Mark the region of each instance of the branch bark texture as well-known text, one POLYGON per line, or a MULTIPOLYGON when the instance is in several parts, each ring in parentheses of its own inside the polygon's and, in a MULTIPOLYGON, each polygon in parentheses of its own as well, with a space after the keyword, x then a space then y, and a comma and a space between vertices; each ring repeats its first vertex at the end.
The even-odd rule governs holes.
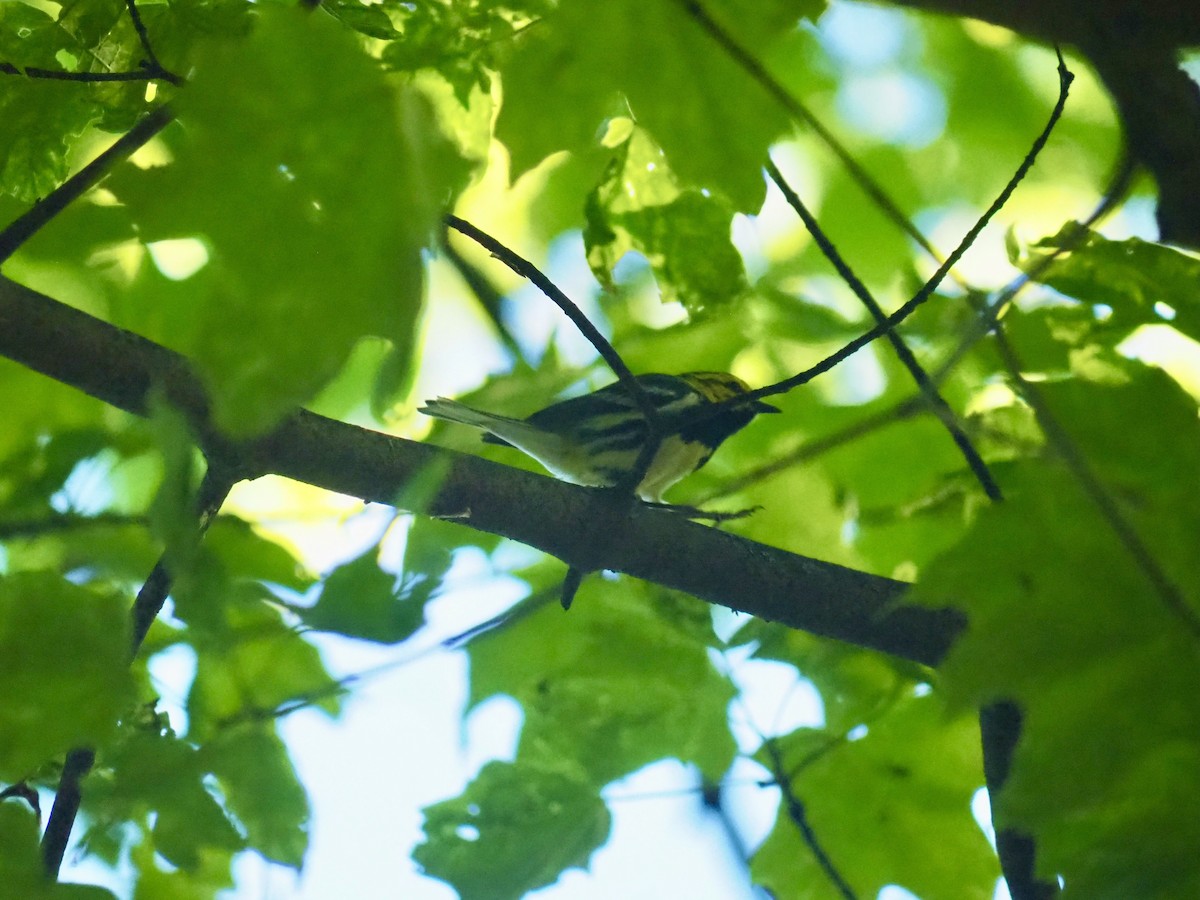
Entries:
POLYGON ((244 479, 273 473, 372 502, 394 505, 414 476, 431 471, 444 472, 438 492, 426 512, 533 546, 582 571, 608 569, 633 575, 748 614, 929 665, 940 662, 965 621, 959 612, 906 606, 899 603, 908 585, 757 543, 598 491, 579 487, 470 456, 406 440, 301 411, 266 436, 235 444, 211 427, 206 389, 184 356, 0 276, 0 354, 128 412, 145 415, 151 390, 158 389, 189 418, 201 447, 209 457, 244 479))

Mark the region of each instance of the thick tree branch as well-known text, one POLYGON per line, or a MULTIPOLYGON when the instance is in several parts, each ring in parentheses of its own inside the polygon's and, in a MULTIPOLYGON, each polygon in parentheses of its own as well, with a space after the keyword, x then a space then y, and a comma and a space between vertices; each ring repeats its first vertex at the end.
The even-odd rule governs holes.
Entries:
POLYGON ((392 504, 414 476, 433 467, 446 468, 441 488, 427 512, 533 546, 583 571, 608 569, 633 575, 753 615, 932 666, 940 661, 965 621, 958 611, 899 606, 906 584, 793 554, 612 497, 610 492, 589 490, 466 455, 404 440, 301 411, 263 438, 234 445, 209 425, 205 388, 185 358, 165 348, 0 277, 0 354, 131 413, 146 414, 149 393, 156 385, 191 420, 201 446, 245 478, 274 473, 369 501, 392 504))

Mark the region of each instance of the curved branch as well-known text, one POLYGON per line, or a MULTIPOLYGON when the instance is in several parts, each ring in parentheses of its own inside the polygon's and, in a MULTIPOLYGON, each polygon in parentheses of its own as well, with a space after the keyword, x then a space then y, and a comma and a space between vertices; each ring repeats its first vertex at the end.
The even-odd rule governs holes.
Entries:
POLYGON ((990 22, 1038 40, 1074 46, 1089 60, 1113 98, 1132 153, 1154 176, 1159 192, 1158 223, 1162 240, 1200 248, 1200 205, 1194 201, 1200 194, 1200 88, 1177 66, 1178 51, 1200 44, 1200 4, 1163 0, 890 0, 892 5, 990 22))
POLYGON ((203 448, 247 478, 273 473, 369 501, 392 504, 413 477, 434 465, 447 471, 427 512, 535 547, 582 571, 607 569, 630 574, 755 616, 932 666, 941 660, 965 622, 960 612, 898 605, 907 584, 797 555, 681 519, 663 511, 613 500, 609 492, 582 488, 471 456, 416 443, 300 411, 267 436, 236 445, 216 432, 208 421, 209 404, 204 387, 184 356, 0 277, 0 354, 131 413, 146 414, 149 391, 156 386, 188 417, 203 448))

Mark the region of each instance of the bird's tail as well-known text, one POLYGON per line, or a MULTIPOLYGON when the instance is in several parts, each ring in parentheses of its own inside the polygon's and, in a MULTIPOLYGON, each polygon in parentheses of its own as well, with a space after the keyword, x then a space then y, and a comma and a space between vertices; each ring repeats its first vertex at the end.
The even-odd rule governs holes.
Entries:
POLYGON ((521 420, 495 414, 475 409, 457 401, 445 398, 438 398, 427 402, 417 411, 426 415, 457 423, 480 428, 487 432, 485 439, 492 443, 521 445, 522 439, 538 432, 536 428, 521 420))

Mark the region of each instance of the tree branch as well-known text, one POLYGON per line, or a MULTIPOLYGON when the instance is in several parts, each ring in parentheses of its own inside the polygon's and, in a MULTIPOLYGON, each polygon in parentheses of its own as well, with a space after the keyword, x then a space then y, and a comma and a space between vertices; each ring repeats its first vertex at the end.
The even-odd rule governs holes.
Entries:
POLYGON ((0 232, 0 265, 4 262, 26 241, 70 204, 100 182, 115 164, 123 160, 145 144, 173 120, 174 114, 169 106, 160 106, 141 120, 103 152, 50 194, 0 232))
POLYGON ((764 737, 764 746, 771 760, 771 770, 776 783, 780 789, 783 803, 791 820, 796 827, 802 839, 835 890, 845 900, 857 900, 857 895, 835 865, 821 844, 808 819, 804 804, 793 788, 790 776, 786 770, 776 740, 764 737))
MULTIPOLYGON (((909 372, 933 412, 947 430, 969 467, 991 501, 1001 501, 1002 493, 990 470, 964 431, 958 417, 941 394, 938 388, 898 332, 890 329, 884 334, 901 362, 909 372)), ((825 233, 817 220, 772 161, 767 162, 767 173, 806 227, 823 253, 842 279, 868 310, 878 325, 887 324, 887 314, 825 233)))
POLYGON ((446 466, 446 475, 427 512, 535 547, 583 571, 607 569, 630 574, 748 614, 929 665, 938 664, 965 622, 961 612, 898 605, 907 584, 800 556, 687 521, 662 511, 612 500, 610 492, 590 490, 473 457, 398 438, 300 411, 267 436, 236 445, 215 431, 208 420, 209 403, 204 387, 187 360, 173 351, 0 277, 0 354, 131 413, 146 415, 149 391, 156 386, 186 415, 208 457, 223 459, 244 478, 273 473, 374 502, 392 504, 412 478, 432 465, 446 466))
POLYGON ((1162 240, 1200 248, 1200 206, 1194 199, 1200 195, 1200 88, 1177 66, 1178 51, 1200 44, 1200 4, 1163 0, 890 0, 892 5, 950 15, 980 19, 1046 42, 1075 46, 1090 62, 1114 99, 1132 154, 1154 175, 1159 191, 1158 223, 1162 240))
MULTIPOLYGON (((82 782, 95 763, 95 751, 85 746, 70 751, 67 755, 41 846, 45 872, 52 881, 57 878, 82 799, 82 782)), ((156 563, 138 593, 130 614, 132 619, 130 659, 135 658, 154 620, 160 611, 171 589, 173 578, 165 553, 156 563)), ((196 536, 202 536, 226 498, 233 483, 220 465, 211 462, 196 499, 196 536)))
POLYGON ((56 880, 58 875, 78 810, 82 799, 81 782, 91 769, 95 759, 95 752, 88 748, 77 748, 67 754, 46 829, 43 835, 41 846, 44 870, 50 880, 56 880))
MULTIPOLYGON (((533 264, 478 227, 454 215, 446 215, 445 220, 447 226, 470 238, 515 272, 531 282, 567 316, 614 372, 627 393, 638 406, 646 422, 646 438, 632 468, 613 488, 615 493, 627 493, 631 496, 646 475, 664 436, 662 417, 654 403, 615 349, 572 300, 533 264)), ((582 577, 582 573, 572 572, 565 583, 562 596, 564 608, 568 608, 582 577)))
POLYGON ((1037 880, 1035 873, 1035 843, 1030 836, 1006 827, 997 821, 996 800, 1010 770, 1013 754, 1019 740, 1022 715, 1016 704, 1001 700, 986 707, 980 713, 980 726, 985 780, 992 807, 992 821, 995 828, 996 848, 1002 871, 1012 900, 1048 900, 1058 895, 1057 885, 1037 880))

